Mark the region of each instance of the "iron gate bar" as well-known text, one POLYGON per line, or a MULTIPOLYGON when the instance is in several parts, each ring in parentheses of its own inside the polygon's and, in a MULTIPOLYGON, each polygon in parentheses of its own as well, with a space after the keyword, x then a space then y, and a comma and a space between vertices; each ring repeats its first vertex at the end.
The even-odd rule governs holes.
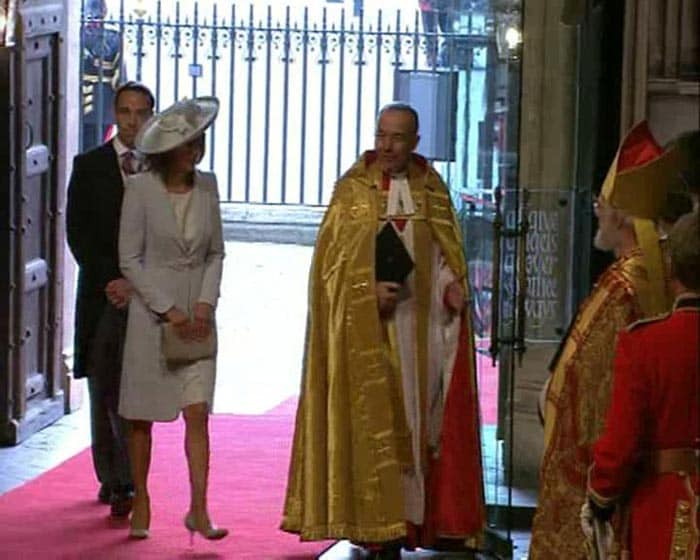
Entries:
POLYGON ((364 54, 364 38, 363 34, 364 28, 364 10, 360 9, 358 37, 357 43, 358 57, 356 64, 358 69, 357 74, 356 118, 355 135, 355 150, 356 154, 359 154, 361 149, 360 143, 361 131, 361 122, 362 100, 362 80, 363 76, 362 72, 362 68, 365 63, 363 58, 364 54))
MULTIPOLYGON (((378 114, 379 106, 378 99, 379 99, 381 84, 380 72, 375 72, 375 97, 374 114, 378 114)), ((383 39, 380 37, 376 46, 376 62, 377 68, 381 68, 382 50, 382 44, 383 39)), ((382 24, 383 14, 381 8, 378 12, 377 21, 377 26, 378 30, 382 30, 382 24)))
POLYGON ((340 55, 340 67, 338 89, 338 108, 337 131, 337 143, 336 176, 340 178, 341 172, 342 138, 343 126, 344 89, 344 74, 343 70, 345 66, 345 11, 343 10, 341 14, 340 34, 338 40, 340 55))
MULTIPOLYGON (((392 61, 392 65, 395 71, 403 64, 401 60, 401 44, 402 40, 401 25, 401 13, 397 11, 396 16, 395 31, 389 35, 394 37, 393 46, 394 60, 392 61)), ((381 29, 380 27, 379 33, 381 33, 381 29)), ((380 49, 376 49, 379 51, 380 49)))
POLYGON ((247 99, 246 126, 246 137, 248 140, 246 144, 246 161, 245 184, 245 201, 250 200, 250 182, 251 160, 251 141, 252 119, 253 63, 255 60, 255 39, 254 8, 252 4, 249 7, 249 24, 247 38, 248 54, 246 59, 248 66, 247 99))
POLYGON ((290 7, 287 6, 285 12, 285 25, 284 42, 283 61, 284 65, 283 100, 282 154, 281 191, 281 204, 286 203, 286 193, 288 141, 289 97, 289 67, 291 60, 290 14, 290 7))
POLYGON ((320 51, 320 58, 318 62, 321 66, 320 103, 319 134, 319 151, 320 155, 318 165, 319 171, 318 180, 318 187, 316 204, 321 205, 324 182, 323 172, 324 168, 324 164, 325 122, 325 114, 326 80, 328 59, 327 54, 328 41, 327 34, 327 8, 324 7, 322 14, 322 23, 320 43, 319 47, 320 51))
POLYGON ((263 174, 263 202, 268 203, 269 166, 269 149, 270 127, 270 103, 271 91, 270 87, 271 81, 271 65, 272 31, 272 11, 271 6, 267 5, 266 55, 265 105, 264 121, 265 125, 263 130, 264 136, 264 151, 263 174))
MULTIPOLYGON (((231 87, 229 93, 229 105, 228 126, 229 132, 228 143, 230 155, 227 171, 227 199, 232 201, 233 197, 232 189, 233 187, 233 173, 234 159, 233 155, 234 151, 233 141, 234 137, 234 121, 233 117, 234 113, 235 87, 231 87)), ((235 56, 236 52, 235 48, 236 36, 235 26, 236 16, 236 7, 234 3, 231 6, 231 22, 229 28, 230 53, 229 70, 230 79, 232 84, 234 79, 236 66, 235 56)))
POLYGON ((417 10, 414 15, 413 38, 413 46, 414 44, 413 53, 413 63, 412 68, 417 69, 418 67, 418 45, 420 44, 420 40, 418 31, 419 21, 419 14, 417 10))
MULTIPOLYGON (((162 64, 161 62, 162 50, 162 7, 161 0, 158 0, 156 14, 156 29, 155 33, 156 41, 156 76, 160 77, 162 64)), ((160 104, 161 94, 160 79, 157 78, 155 86, 155 97, 156 103, 155 108, 156 112, 160 112, 160 104)))
POLYGON ((136 39, 138 47, 137 56, 136 81, 141 83, 142 79, 142 63, 143 57, 145 53, 141 50, 143 43, 143 18, 139 17, 136 22, 137 30, 137 34, 136 39))
MULTIPOLYGON (((175 23, 173 34, 174 52, 173 61, 174 59, 174 98, 179 100, 179 61, 181 57, 180 50, 180 44, 181 40, 180 33, 180 3, 176 2, 175 23)), ((166 25, 169 24, 169 17, 166 23, 166 25)))
MULTIPOLYGON (((213 30, 211 34, 211 47, 212 51, 209 57, 211 61, 211 71, 212 75, 210 95, 216 97, 217 87, 216 89, 217 77, 217 63, 219 59, 218 48, 218 34, 216 31, 218 28, 218 16, 217 5, 216 2, 213 6, 212 26, 213 30)), ((215 169, 214 165, 215 161, 214 157, 216 145, 216 119, 211 126, 209 136, 211 146, 209 150, 210 169, 215 169)))
POLYGON ((305 161, 306 139, 307 88, 308 78, 308 45, 309 41, 308 30, 308 7, 304 7, 304 22, 302 38, 303 42, 302 83, 302 103, 301 126, 300 159, 300 204, 305 204, 305 161))
POLYGON ((192 98, 197 98, 197 82, 198 50, 199 41, 198 39, 199 35, 198 16, 198 2, 194 2, 194 9, 193 28, 192 37, 192 61, 190 65, 188 65, 189 72, 192 82, 192 98))

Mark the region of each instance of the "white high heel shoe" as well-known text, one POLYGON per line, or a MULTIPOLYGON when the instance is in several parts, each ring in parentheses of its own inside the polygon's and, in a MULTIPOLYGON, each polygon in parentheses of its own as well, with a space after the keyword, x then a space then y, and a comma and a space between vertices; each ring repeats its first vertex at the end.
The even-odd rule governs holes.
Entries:
POLYGON ((184 524, 186 528, 190 533, 190 542, 193 543, 195 531, 198 533, 204 538, 208 540, 220 540, 226 537, 229 533, 228 529, 215 527, 210 524, 204 531, 197 528, 192 513, 190 512, 184 517, 184 524))

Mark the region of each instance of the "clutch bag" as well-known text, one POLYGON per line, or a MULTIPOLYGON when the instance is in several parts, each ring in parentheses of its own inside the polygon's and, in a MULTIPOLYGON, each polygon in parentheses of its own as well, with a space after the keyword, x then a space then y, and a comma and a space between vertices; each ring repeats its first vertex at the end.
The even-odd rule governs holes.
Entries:
POLYGON ((162 326, 162 339, 161 350, 163 355, 167 362, 174 363, 188 363, 200 360, 214 357, 216 352, 216 329, 212 327, 208 336, 201 340, 184 340, 178 336, 175 327, 170 323, 164 323, 162 326))

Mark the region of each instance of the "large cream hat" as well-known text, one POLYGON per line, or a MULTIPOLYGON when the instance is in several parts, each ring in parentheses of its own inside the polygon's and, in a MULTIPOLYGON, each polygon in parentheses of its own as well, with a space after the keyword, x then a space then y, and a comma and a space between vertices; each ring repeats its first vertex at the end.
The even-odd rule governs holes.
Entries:
POLYGON ((135 140, 135 146, 138 151, 147 155, 167 152, 195 138, 204 132, 216 117, 219 107, 219 100, 215 97, 200 97, 179 101, 149 119, 140 130, 135 140))

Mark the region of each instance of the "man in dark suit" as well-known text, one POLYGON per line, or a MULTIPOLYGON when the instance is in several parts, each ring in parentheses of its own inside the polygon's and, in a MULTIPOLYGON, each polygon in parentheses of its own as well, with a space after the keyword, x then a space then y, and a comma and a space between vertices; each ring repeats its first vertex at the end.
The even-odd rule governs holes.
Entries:
POLYGON ((126 311, 131 291, 130 283, 120 275, 118 252, 118 233, 125 176, 138 171, 138 156, 133 151, 135 137, 142 126, 153 113, 154 97, 148 88, 135 82, 126 82, 115 93, 114 110, 118 131, 114 139, 94 149, 75 157, 68 192, 66 215, 67 241, 79 268, 75 318, 74 359, 74 374, 76 378, 87 377, 91 406, 92 455, 96 475, 101 485, 97 498, 103 503, 111 504, 111 514, 116 517, 129 515, 133 491, 123 424, 117 413, 119 380, 121 372, 121 351, 126 324, 126 311))

